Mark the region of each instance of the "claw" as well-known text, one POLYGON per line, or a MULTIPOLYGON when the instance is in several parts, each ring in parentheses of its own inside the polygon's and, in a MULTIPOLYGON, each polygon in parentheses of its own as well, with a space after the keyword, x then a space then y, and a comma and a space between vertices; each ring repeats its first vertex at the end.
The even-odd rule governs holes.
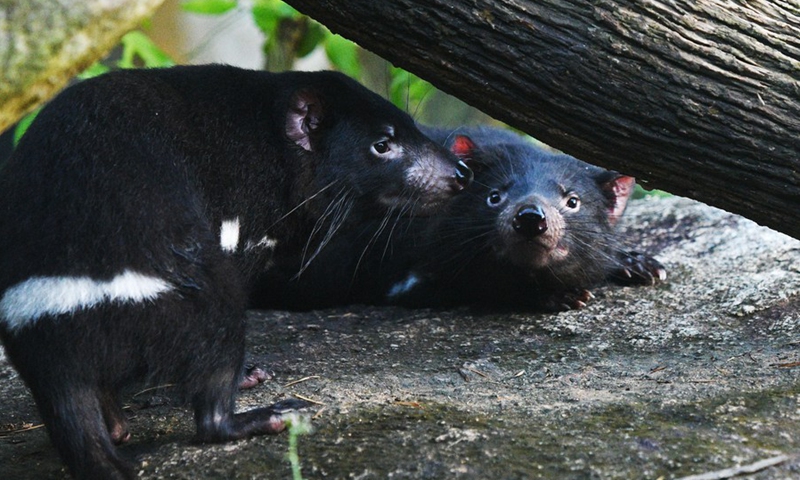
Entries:
POLYGON ((281 415, 293 412, 302 412, 312 407, 311 403, 307 401, 293 398, 274 403, 269 407, 273 412, 273 413, 281 415))
POLYGON ((666 281, 667 277, 667 274, 666 269, 662 268, 658 268, 656 271, 658 280, 661 281, 666 281))
POLYGON ((609 279, 623 285, 646 285, 651 286, 656 284, 657 282, 666 280, 666 270, 664 266, 654 258, 638 252, 619 252, 619 267, 609 273, 609 279))
POLYGON ((632 278, 633 276, 630 270, 626 268, 623 268, 622 270, 622 274, 627 278, 632 278))

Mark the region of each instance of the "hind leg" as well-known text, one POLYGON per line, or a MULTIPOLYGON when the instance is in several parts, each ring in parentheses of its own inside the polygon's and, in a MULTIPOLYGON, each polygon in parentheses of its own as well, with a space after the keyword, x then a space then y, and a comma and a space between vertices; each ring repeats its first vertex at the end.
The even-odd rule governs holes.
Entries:
POLYGON ((105 422, 112 441, 115 445, 120 445, 129 441, 131 437, 128 428, 127 418, 123 411, 117 395, 109 390, 104 390, 100 393, 99 398, 105 422))
POLYGON ((118 456, 106 422, 97 389, 87 386, 51 386, 45 390, 33 387, 32 390, 41 414, 47 427, 51 440, 65 463, 74 476, 79 479, 110 479, 119 480, 136 478, 134 472, 130 465, 118 456))
MULTIPOLYGON (((100 385, 109 385, 98 378, 102 368, 110 368, 112 378, 127 374, 115 365, 107 352, 119 352, 119 346, 94 330, 91 335, 87 333, 96 322, 97 317, 106 318, 96 311, 57 320, 46 319, 5 338, 6 353, 30 389, 53 444, 64 462, 75 477, 87 479, 105 478, 112 479, 134 478, 133 469, 118 456, 109 429, 116 431, 116 440, 125 439, 125 418, 111 390, 104 390, 100 385)), ((131 356, 120 352, 121 362, 133 364, 131 356)))

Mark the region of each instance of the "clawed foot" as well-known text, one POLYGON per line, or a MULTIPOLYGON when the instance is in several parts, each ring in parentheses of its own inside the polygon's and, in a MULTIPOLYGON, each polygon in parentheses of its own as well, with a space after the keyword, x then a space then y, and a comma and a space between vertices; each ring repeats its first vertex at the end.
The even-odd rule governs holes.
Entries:
MULTIPOLYGON (((270 406, 265 409, 268 413, 268 419, 266 428, 258 433, 268 433, 272 434, 281 432, 287 428, 289 419, 297 419, 299 415, 305 414, 312 405, 306 401, 298 399, 286 399, 270 406)), ((246 414, 237 414, 237 417, 245 417, 237 419, 241 422, 246 420, 246 414)))
POLYGON ((259 435, 280 433, 288 427, 287 423, 298 415, 305 413, 311 406, 309 402, 297 399, 287 399, 266 407, 257 408, 232 415, 224 416, 214 413, 205 413, 199 422, 197 434, 195 441, 199 443, 217 443, 246 438, 259 435))
POLYGON ((619 264, 618 268, 612 271, 609 276, 610 280, 622 285, 633 285, 651 286, 659 282, 665 281, 667 277, 666 269, 661 263, 654 258, 641 253, 640 252, 621 252, 619 256, 619 264))
POLYGON ((247 389, 252 388, 267 380, 271 380, 273 376, 257 366, 253 365, 248 365, 245 369, 244 375, 239 385, 239 389, 247 389))
POLYGON ((587 289, 578 289, 563 291, 554 293, 547 297, 544 303, 545 309, 556 312, 561 311, 576 310, 585 308, 589 301, 595 298, 593 294, 587 289))

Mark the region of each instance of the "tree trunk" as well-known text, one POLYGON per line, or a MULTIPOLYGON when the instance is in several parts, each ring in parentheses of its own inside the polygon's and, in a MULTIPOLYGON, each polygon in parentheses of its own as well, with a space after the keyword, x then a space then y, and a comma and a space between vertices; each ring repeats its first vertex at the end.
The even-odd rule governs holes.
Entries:
POLYGON ((120 37, 150 16, 164 0, 0 0, 0 84, 0 133, 26 113, 61 90, 72 77, 103 56, 119 42, 120 37))
POLYGON ((427 79, 444 90, 547 143, 587 161, 635 175, 649 188, 657 187, 733 211, 800 239, 800 3, 796 0, 751 1, 747 0, 404 0, 377 3, 373 0, 287 0, 291 5, 366 48, 427 79))

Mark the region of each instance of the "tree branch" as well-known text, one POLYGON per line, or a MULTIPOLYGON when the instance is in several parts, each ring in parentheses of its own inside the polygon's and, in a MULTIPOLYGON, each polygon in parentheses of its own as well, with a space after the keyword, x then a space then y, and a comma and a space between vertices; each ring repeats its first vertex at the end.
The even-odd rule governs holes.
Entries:
POLYGON ((121 36, 137 26, 161 4, 164 0, 0 0, 0 97, 0 132, 10 126, 23 115, 51 97, 66 85, 68 80, 103 56, 117 44, 121 36))

